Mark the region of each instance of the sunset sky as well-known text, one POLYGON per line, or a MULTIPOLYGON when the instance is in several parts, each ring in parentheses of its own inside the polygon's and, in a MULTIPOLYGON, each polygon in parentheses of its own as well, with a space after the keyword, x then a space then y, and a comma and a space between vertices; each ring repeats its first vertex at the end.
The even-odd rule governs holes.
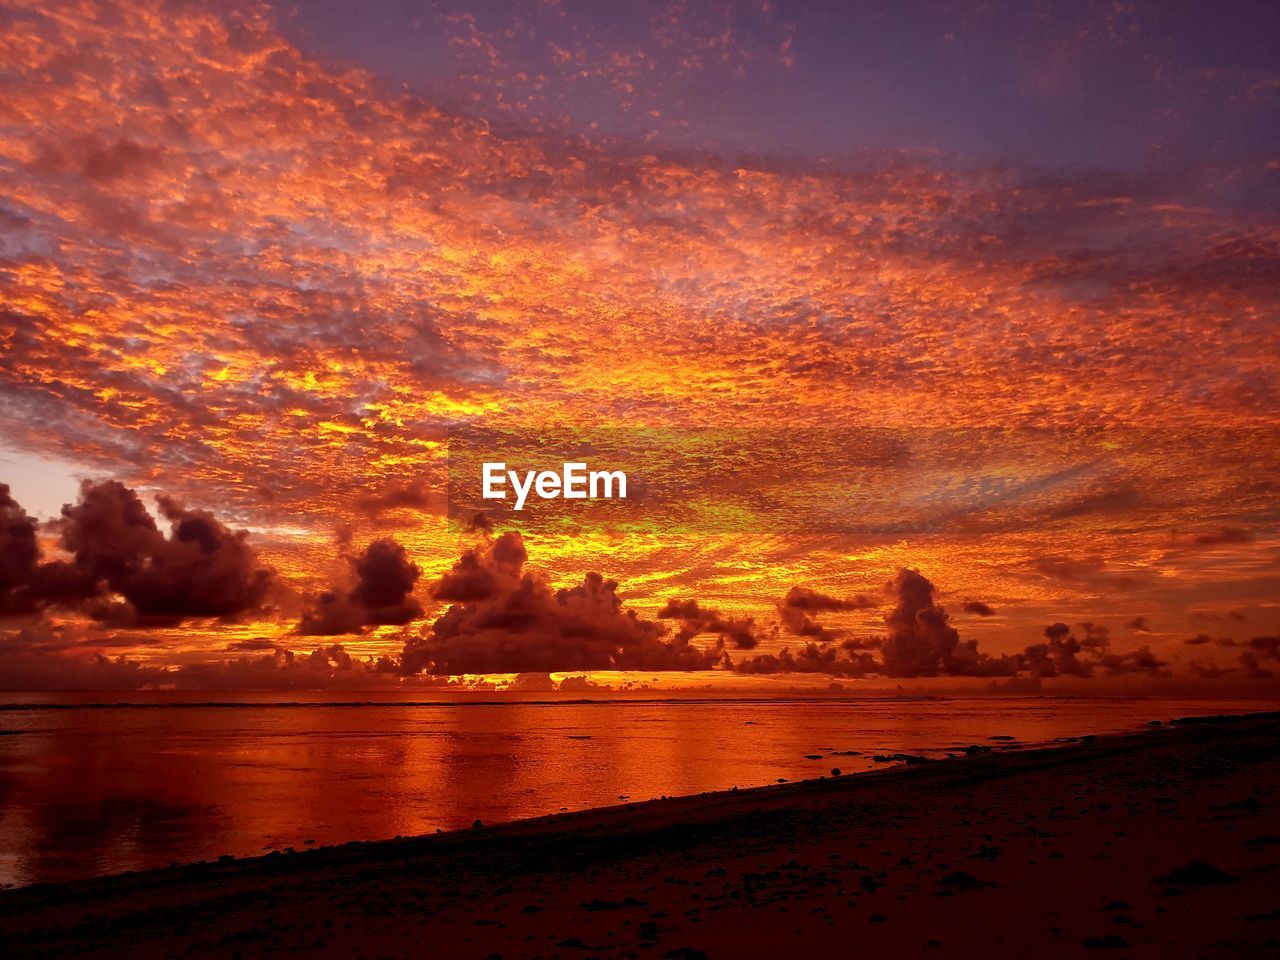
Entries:
POLYGON ((552 683, 740 688, 841 683, 848 689, 1270 692, 1280 671, 1280 20, 1274 4, 992 3, 975 12, 949 3, 506 3, 300 3, 2 2, 0 25, 0 484, 0 687, 433 687, 461 674, 541 689, 552 683), (680 494, 621 512, 522 524, 497 510, 479 525, 447 519, 450 437, 478 428, 533 442, 557 429, 618 438, 640 483, 680 494))

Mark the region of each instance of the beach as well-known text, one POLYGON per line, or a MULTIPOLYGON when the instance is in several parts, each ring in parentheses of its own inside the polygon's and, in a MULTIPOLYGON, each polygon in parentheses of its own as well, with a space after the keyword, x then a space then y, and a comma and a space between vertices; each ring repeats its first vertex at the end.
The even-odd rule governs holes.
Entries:
POLYGON ((814 956, 1004 956, 1265 957, 1280 949, 1280 713, 1157 724, 1140 733, 1093 737, 1015 752, 986 751, 980 743, 962 758, 934 761, 901 760, 879 771, 624 805, 422 837, 215 862, 14 890, 0 894, 0 947, 7 956, 93 956, 114 957, 327 955, 356 957, 659 958, 814 956))

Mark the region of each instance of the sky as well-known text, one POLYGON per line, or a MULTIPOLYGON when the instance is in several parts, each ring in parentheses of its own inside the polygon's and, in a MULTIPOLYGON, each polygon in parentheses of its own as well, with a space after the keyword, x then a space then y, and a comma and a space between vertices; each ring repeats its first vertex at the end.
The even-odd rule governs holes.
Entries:
POLYGON ((0 484, 0 644, 8 685, 21 688, 503 686, 516 674, 616 687, 839 685, 851 690, 1265 693, 1280 669, 1280 534, 1277 519, 1280 198, 1280 14, 1268 4, 656 4, 241 4, 53 2, 0 7, 0 484), (478 431, 531 459, 579 445, 627 465, 645 494, 610 512, 450 515, 463 441, 478 431))

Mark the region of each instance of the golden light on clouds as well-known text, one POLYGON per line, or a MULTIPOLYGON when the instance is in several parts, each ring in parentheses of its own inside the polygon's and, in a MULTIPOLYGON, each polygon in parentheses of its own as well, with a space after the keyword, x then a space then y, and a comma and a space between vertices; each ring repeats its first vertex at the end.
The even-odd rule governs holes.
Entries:
POLYGON ((76 636, 71 646, 159 665, 223 658, 236 643, 313 650, 294 630, 318 595, 344 582, 371 541, 394 537, 420 569, 421 615, 396 624, 357 619, 337 640, 358 657, 393 657, 450 606, 429 589, 477 539, 444 522, 448 431, 477 423, 519 432, 554 427, 689 430, 895 430, 909 439, 968 427, 1028 430, 1018 458, 996 463, 991 444, 961 454, 919 442, 880 474, 800 470, 763 445, 743 451, 754 475, 769 476, 800 503, 845 495, 873 514, 861 528, 777 534, 715 519, 756 516, 735 490, 716 488, 689 529, 528 534, 529 565, 566 589, 599 569, 646 624, 677 595, 755 622, 758 655, 809 641, 788 632, 776 606, 795 584, 837 597, 874 596, 874 606, 824 612, 821 627, 857 639, 885 633, 886 585, 903 566, 928 575, 963 634, 994 654, 1022 650, 1055 621, 1107 623, 1121 651, 1143 642, 1183 670, 1182 641, 1203 617, 1243 617, 1233 643, 1277 630, 1276 453, 1280 228, 1267 214, 1211 200, 1220 184, 1251 172, 1220 167, 1166 182, 985 163, 918 151, 873 151, 844 163, 747 160, 486 123, 405 93, 357 68, 319 62, 284 40, 265 6, 216 13, 192 3, 12 4, 0 40, 6 70, 1 100, 0 401, 8 445, 204 509, 240 529, 279 576, 269 604, 243 616, 128 629, 62 609, 38 629, 76 636), (917 517, 925 500, 934 520, 952 503, 967 520, 912 530, 888 523, 894 505, 917 517), (1018 480, 1017 521, 972 508, 1018 480), (1149 446, 1082 454, 1077 440, 1110 432, 1149 446), (1159 630, 1128 639, 1121 625, 1142 614, 1159 630), (966 601, 989 602, 996 617, 963 616, 966 601))

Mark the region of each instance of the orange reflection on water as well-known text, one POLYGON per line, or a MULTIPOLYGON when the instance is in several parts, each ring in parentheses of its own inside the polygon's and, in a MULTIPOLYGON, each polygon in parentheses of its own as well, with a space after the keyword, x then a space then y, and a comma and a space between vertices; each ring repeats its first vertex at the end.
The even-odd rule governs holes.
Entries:
POLYGON ((446 830, 609 804, 820 776, 837 766, 846 772, 875 768, 875 754, 924 753, 939 757, 973 743, 1005 748, 994 736, 1013 736, 1018 744, 1137 727, 1150 720, 1197 713, 1235 712, 1267 706, 1237 701, 986 699, 955 700, 747 699, 462 702, 425 704, 175 704, 136 696, 143 706, 91 706, 68 698, 60 709, 12 704, 0 711, 0 883, 15 884, 88 876, 187 861, 446 830))

